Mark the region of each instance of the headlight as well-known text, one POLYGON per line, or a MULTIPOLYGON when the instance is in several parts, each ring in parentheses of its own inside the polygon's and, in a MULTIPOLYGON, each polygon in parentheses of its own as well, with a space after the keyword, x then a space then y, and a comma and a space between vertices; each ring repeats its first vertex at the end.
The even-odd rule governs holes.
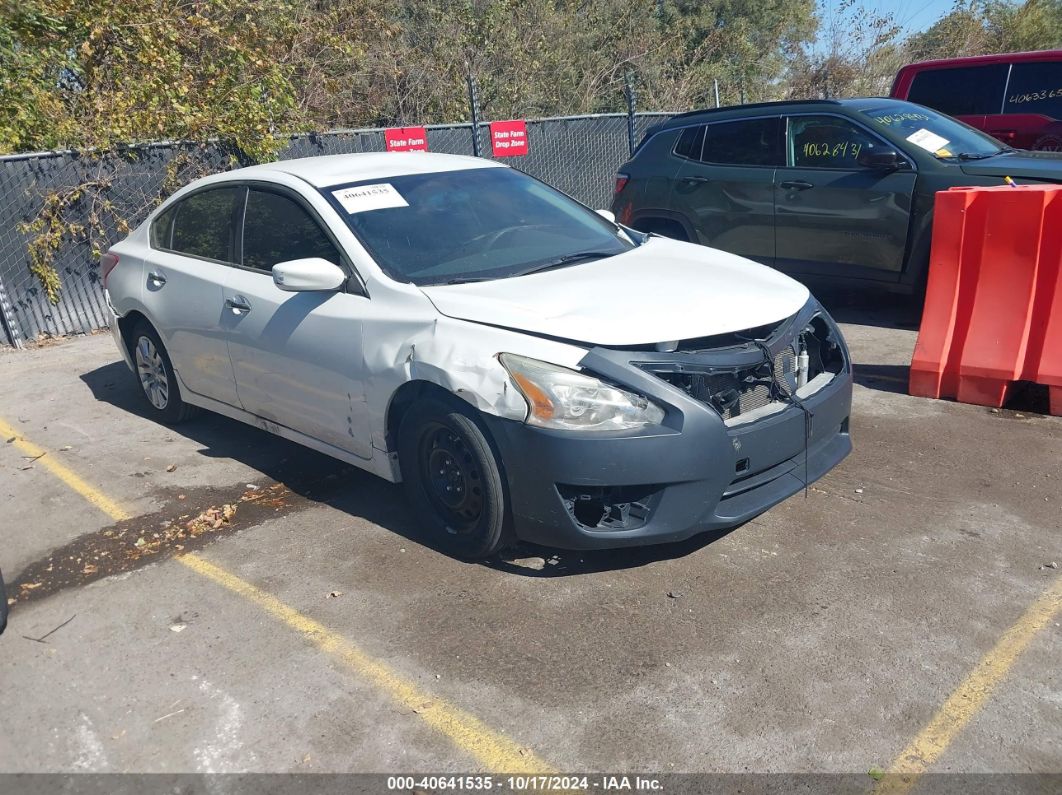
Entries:
POLYGON ((661 423, 664 417, 664 410, 644 397, 609 385, 597 379, 563 367, 511 354, 499 354, 499 359, 529 404, 528 423, 542 427, 567 430, 596 431, 628 430, 661 423))

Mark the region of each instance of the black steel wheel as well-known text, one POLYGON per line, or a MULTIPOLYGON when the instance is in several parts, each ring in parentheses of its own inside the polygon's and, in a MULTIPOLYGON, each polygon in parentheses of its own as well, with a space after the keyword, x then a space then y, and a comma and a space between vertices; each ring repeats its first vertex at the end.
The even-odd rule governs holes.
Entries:
POLYGON ((471 408, 447 400, 431 397, 415 403, 403 419, 398 434, 399 458, 406 494, 415 517, 434 543, 448 553, 467 559, 481 559, 496 553, 505 543, 507 536, 506 494, 500 464, 485 429, 471 408))

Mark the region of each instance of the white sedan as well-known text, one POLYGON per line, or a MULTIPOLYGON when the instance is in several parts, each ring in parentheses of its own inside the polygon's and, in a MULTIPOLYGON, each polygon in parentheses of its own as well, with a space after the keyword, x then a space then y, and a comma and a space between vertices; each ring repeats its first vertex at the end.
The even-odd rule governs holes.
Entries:
POLYGON ((157 418, 173 424, 201 408, 239 419, 404 485, 426 541, 456 556, 478 559, 519 538, 564 548, 594 548, 670 541, 743 522, 819 478, 850 451, 851 368, 841 332, 803 286, 775 271, 724 252, 634 232, 519 171, 480 159, 424 153, 346 155, 279 162, 213 175, 181 189, 100 260, 117 343, 157 418))

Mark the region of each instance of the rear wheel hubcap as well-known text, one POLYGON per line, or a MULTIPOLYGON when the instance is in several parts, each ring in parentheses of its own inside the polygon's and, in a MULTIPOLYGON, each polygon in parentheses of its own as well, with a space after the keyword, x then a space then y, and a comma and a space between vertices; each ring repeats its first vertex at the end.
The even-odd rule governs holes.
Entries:
POLYGON ((140 381, 145 394, 149 401, 156 409, 164 410, 168 404, 168 395, 169 385, 165 366, 160 353, 151 339, 146 336, 140 336, 135 347, 135 360, 140 381))

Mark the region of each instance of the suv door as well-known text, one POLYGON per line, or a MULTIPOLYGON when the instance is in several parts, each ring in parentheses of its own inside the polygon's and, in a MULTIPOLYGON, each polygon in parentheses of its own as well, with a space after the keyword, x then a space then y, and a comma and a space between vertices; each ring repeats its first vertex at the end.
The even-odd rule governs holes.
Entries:
POLYGON ((889 172, 859 165, 860 153, 877 148, 891 151, 896 148, 849 119, 831 115, 794 115, 787 118, 786 165, 776 171, 775 210, 775 234, 778 268, 808 275, 840 273, 856 277, 881 278, 882 273, 897 275, 903 269, 912 200, 916 176, 910 164, 889 172))
POLYGON ((372 454, 364 392, 363 361, 363 328, 371 304, 365 295, 346 292, 285 292, 273 282, 272 267, 279 262, 319 256, 349 270, 334 240, 297 194, 278 187, 252 185, 247 192, 240 250, 240 266, 229 268, 223 286, 225 313, 222 326, 236 379, 239 400, 245 410, 368 460, 372 454))
POLYGON ((226 340, 218 333, 223 314, 221 281, 235 258, 235 241, 238 211, 242 210, 242 188, 228 186, 205 189, 192 194, 173 205, 153 221, 150 230, 151 253, 145 258, 143 302, 148 315, 162 338, 182 386, 195 393, 232 405, 239 405, 226 340))
POLYGON ((683 161, 674 178, 669 203, 670 209, 686 218, 693 228, 697 242, 750 258, 768 265, 774 265, 774 170, 783 163, 780 116, 716 122, 686 129, 676 144, 675 155, 683 161))

